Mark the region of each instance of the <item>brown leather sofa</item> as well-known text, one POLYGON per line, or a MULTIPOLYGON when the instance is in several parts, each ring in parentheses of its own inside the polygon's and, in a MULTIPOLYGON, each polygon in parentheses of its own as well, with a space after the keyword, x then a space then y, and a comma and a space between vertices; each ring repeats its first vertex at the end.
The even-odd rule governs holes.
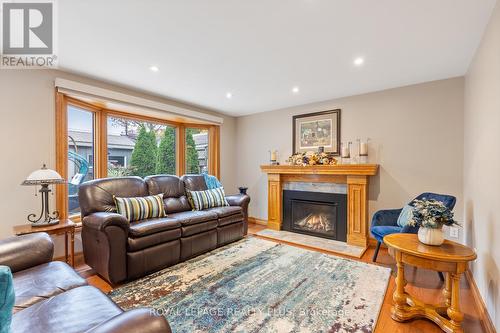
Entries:
POLYGON ((155 316, 146 308, 136 309, 124 312, 110 299, 98 289, 88 285, 74 270, 65 263, 57 261, 52 261, 54 247, 51 238, 44 232, 35 234, 13 237, 0 241, 0 265, 8 265, 13 273, 13 281, 16 298, 11 328, 12 333, 23 332, 37 333, 58 332, 70 333, 77 332, 107 333, 118 332, 125 333, 130 332, 167 333, 171 332, 168 322, 163 316, 155 316))
POLYGON ((180 178, 172 175, 158 175, 144 178, 128 177, 100 179, 87 182, 80 186, 79 197, 82 219, 82 237, 85 262, 101 276, 113 284, 138 278, 240 239, 248 233, 248 213, 249 196, 240 194, 225 197, 231 206, 214 208, 202 211, 192 211, 184 189, 197 190, 207 190, 203 175, 187 175, 180 178), (135 197, 160 194, 164 193, 164 204, 167 216, 163 218, 158 218, 129 223, 124 217, 116 213, 113 197, 135 197))

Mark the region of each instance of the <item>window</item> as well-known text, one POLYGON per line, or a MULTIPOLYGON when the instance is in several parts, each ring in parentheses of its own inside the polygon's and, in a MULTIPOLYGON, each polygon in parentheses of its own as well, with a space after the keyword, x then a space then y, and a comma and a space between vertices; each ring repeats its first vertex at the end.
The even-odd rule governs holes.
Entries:
POLYGON ((138 176, 143 177, 155 174, 176 174, 176 128, 168 125, 125 118, 109 116, 107 120, 107 177, 134 176, 138 176))
POLYGON ((78 189, 81 184, 92 179, 108 177, 135 176, 143 177, 154 174, 172 174, 181 175, 189 173, 209 173, 219 177, 219 127, 214 125, 201 125, 170 121, 111 110, 68 97, 58 92, 57 97, 56 122, 56 169, 68 181, 68 185, 58 185, 56 189, 57 206, 62 218, 78 219, 80 211, 78 200, 78 189))
POLYGON ((209 132, 207 129, 193 128, 186 128, 185 134, 186 160, 186 173, 191 174, 204 173, 208 173, 209 165, 209 132))
POLYGON ((93 159, 94 153, 94 113, 72 105, 68 105, 67 110, 68 129, 67 130, 67 145, 68 149, 67 154, 68 206, 69 215, 77 214, 80 210, 78 199, 78 188, 83 182, 94 179, 94 163, 93 159))

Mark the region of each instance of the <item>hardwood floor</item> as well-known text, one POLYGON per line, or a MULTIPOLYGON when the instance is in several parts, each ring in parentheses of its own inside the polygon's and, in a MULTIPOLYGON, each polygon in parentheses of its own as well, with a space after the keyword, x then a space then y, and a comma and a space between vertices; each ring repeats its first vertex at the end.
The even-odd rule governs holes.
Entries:
MULTIPOLYGON (((442 332, 435 324, 427 320, 415 320, 405 323, 398 323, 391 319, 390 315, 390 311, 392 304, 392 296, 395 286, 395 277, 393 273, 390 279, 389 284, 380 313, 375 332, 380 333, 424 333, 442 332)), ((443 285, 436 272, 410 267, 406 267, 405 272, 405 276, 408 282, 407 291, 423 301, 429 303, 438 303, 443 300, 441 292, 443 285)), ((465 315, 463 325, 464 331, 477 333, 486 332, 481 324, 478 308, 480 305, 476 304, 469 285, 464 277, 462 277, 461 284, 461 308, 465 315)), ((94 274, 90 268, 84 264, 81 257, 76 257, 78 273, 86 278, 89 284, 93 285, 105 292, 110 291, 113 287, 98 276, 94 274)), ((394 272, 395 266, 394 260, 390 257, 385 248, 381 248, 378 257, 376 265, 379 265, 392 268, 394 272)), ((370 263, 375 248, 369 248, 365 253, 362 258, 354 260, 370 263)), ((265 226, 254 224, 249 224, 249 235, 256 237, 254 234, 259 231, 265 229, 265 226)), ((298 246, 304 248, 308 247, 298 246)))

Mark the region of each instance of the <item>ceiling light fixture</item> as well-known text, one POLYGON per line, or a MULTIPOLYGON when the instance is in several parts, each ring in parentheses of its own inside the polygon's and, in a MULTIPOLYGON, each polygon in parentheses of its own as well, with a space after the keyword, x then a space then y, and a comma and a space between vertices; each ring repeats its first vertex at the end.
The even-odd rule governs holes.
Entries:
POLYGON ((153 72, 158 72, 159 70, 160 69, 156 66, 153 65, 148 68, 153 72))
POLYGON ((356 58, 355 58, 353 62, 355 66, 359 66, 358 67, 364 64, 364 59, 362 57, 358 57, 356 58))
POLYGON ((295 94, 299 93, 300 90, 298 86, 296 86, 292 88, 292 92, 295 94))
POLYGON ((233 96, 231 92, 227 92, 226 94, 226 98, 229 99, 231 99, 233 96))

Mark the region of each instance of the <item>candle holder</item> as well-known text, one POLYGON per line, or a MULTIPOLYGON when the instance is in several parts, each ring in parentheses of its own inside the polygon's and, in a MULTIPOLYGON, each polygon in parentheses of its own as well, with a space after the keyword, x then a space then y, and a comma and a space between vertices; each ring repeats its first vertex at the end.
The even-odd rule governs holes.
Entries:
POLYGON ((358 140, 359 142, 359 157, 360 163, 361 163, 365 164, 368 163, 368 144, 369 138, 365 139, 367 140, 358 140))
POLYGON ((352 142, 343 142, 341 145, 341 160, 342 164, 350 164, 351 162, 351 146, 352 142))
POLYGON ((279 165, 278 159, 277 154, 278 156, 278 151, 276 150, 272 151, 269 151, 270 157, 270 164, 273 165, 279 165))

